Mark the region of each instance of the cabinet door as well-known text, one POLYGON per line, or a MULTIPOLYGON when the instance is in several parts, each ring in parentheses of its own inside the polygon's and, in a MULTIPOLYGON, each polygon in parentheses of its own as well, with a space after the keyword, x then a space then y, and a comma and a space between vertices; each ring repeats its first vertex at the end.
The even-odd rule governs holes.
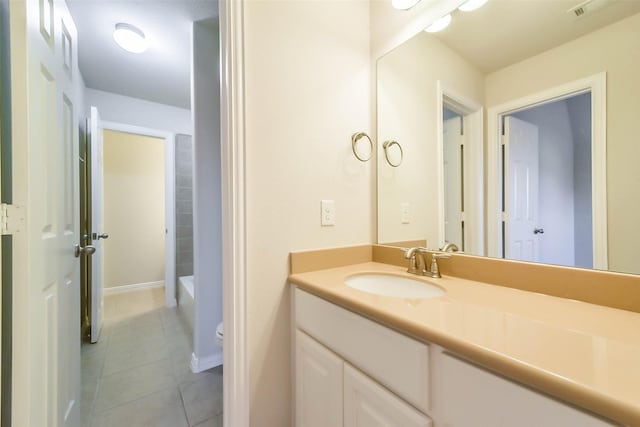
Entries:
POLYGON ((447 354, 442 353, 442 386, 434 393, 442 403, 443 427, 541 427, 608 427, 616 425, 539 393, 447 354))
POLYGON ((296 330, 296 353, 295 394, 296 404, 295 415, 297 427, 342 427, 343 407, 343 360, 339 357, 300 330, 296 330))
POLYGON ((344 367, 344 427, 351 427, 432 427, 431 420, 401 399, 345 362, 344 367))

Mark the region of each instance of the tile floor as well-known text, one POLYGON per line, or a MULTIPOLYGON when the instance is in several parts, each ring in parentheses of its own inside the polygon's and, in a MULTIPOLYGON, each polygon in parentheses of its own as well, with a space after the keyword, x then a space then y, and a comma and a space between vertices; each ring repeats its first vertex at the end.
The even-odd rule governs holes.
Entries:
POLYGON ((164 308, 164 289, 152 289, 107 296, 105 300, 105 321, 101 338, 97 344, 82 344, 82 427, 222 427, 222 366, 194 375, 189 369, 192 335, 177 309, 164 308))

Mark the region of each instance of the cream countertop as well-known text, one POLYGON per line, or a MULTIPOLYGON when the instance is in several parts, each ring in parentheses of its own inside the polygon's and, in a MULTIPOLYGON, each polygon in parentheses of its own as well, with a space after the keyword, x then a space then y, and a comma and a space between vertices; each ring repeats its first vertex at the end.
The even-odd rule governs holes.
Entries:
POLYGON ((405 268, 372 262, 290 275, 289 280, 300 288, 418 339, 439 345, 473 361, 542 391, 626 425, 640 426, 640 314, 602 306, 452 277, 434 279, 407 274, 405 268), (396 274, 433 283, 447 290, 445 296, 429 299, 408 299, 377 296, 350 288, 343 281, 350 275, 370 272, 396 274))

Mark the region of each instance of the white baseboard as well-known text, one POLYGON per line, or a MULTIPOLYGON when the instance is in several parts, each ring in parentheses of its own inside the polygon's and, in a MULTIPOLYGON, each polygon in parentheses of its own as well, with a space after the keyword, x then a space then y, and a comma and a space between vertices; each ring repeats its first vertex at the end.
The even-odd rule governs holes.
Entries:
POLYGON ((104 295, 110 295, 141 290, 145 289, 160 288, 165 286, 165 281, 157 281, 155 282, 150 282, 119 286, 113 287, 104 288, 104 295))
POLYGON ((219 366, 223 364, 223 352, 221 347, 217 352, 211 355, 202 358, 198 358, 193 352, 192 354, 190 367, 192 372, 197 373, 219 366))

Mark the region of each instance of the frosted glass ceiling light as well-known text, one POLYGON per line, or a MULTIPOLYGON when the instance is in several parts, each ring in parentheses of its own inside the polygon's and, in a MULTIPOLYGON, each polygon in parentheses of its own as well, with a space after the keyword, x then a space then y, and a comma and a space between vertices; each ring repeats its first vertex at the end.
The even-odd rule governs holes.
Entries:
POLYGON ((148 46, 148 43, 143 32, 135 26, 124 23, 118 23, 115 27, 113 37, 117 44, 125 50, 132 53, 141 53, 147 50, 148 46))
POLYGON ((425 29, 424 31, 431 33, 433 33, 441 31, 447 27, 450 23, 452 18, 450 13, 433 22, 430 26, 425 29))
POLYGON ((402 10, 406 10, 411 8, 417 4, 421 0, 391 0, 392 5, 395 9, 402 10))
POLYGON ((468 1, 461 5, 458 9, 461 11, 466 12, 473 11, 480 8, 481 7, 485 4, 486 4, 488 0, 468 0, 468 1))

